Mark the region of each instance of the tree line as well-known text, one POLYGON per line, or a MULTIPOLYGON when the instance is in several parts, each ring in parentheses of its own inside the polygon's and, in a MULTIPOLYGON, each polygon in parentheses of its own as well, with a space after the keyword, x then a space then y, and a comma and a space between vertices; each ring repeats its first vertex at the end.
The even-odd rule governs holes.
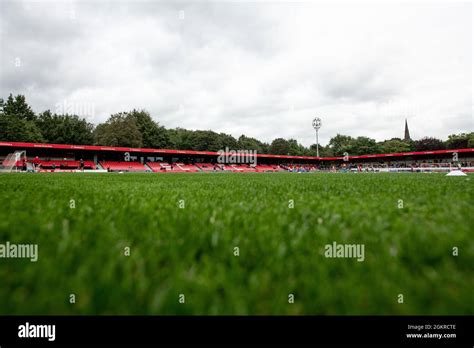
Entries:
MULTIPOLYGON (((111 115, 106 121, 95 126, 77 115, 51 113, 49 109, 37 115, 27 103, 24 95, 10 96, 5 100, 0 98, 0 141, 28 142, 85 145, 122 146, 126 147, 167 148, 184 150, 217 151, 225 148, 247 150, 255 150, 259 153, 301 156, 314 156, 316 152, 316 144, 306 147, 292 139, 275 138, 270 144, 242 134, 237 140, 233 135, 206 130, 189 130, 181 128, 167 129, 155 121, 147 111, 136 109, 111 115)), ((394 138, 378 142, 374 139, 364 136, 354 137, 338 134, 332 138, 326 146, 319 146, 321 156, 341 156, 345 154, 354 155, 433 150, 474 147, 474 132, 450 135, 445 141, 431 137, 427 137, 412 141, 405 141, 399 138, 394 138)))

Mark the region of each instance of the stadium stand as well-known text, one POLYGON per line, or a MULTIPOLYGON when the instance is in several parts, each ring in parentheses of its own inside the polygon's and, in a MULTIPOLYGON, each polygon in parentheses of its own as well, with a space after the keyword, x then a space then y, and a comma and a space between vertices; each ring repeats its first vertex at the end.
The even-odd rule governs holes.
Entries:
POLYGON ((116 171, 137 172, 143 172, 147 171, 147 169, 143 164, 139 162, 125 161, 102 161, 98 163, 105 169, 109 171, 116 171))
POLYGON ((216 171, 239 172, 264 172, 279 171, 298 172, 329 171, 333 172, 340 171, 363 172, 367 171, 424 172, 444 172, 459 168, 464 172, 474 172, 474 148, 451 149, 396 153, 330 157, 300 156, 261 154, 256 155, 257 165, 224 163, 218 163, 220 156, 219 152, 184 150, 135 148, 86 145, 47 144, 16 142, 0 142, 0 171, 76 171, 80 165, 79 159, 84 159, 84 170, 100 172, 111 171, 143 172, 147 171, 159 173, 172 172, 212 172, 216 171), (132 162, 115 160, 130 157, 132 162))

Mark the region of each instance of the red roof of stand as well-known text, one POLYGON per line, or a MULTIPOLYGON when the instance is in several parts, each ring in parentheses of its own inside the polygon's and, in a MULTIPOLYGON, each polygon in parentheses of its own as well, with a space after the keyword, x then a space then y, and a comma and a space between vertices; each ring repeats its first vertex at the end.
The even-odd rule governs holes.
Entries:
MULTIPOLYGON (((71 150, 102 151, 127 152, 155 153, 164 154, 206 155, 215 156, 219 156, 218 152, 186 150, 157 149, 141 148, 118 147, 85 145, 50 144, 19 142, 0 142, 0 147, 29 148, 43 148, 48 149, 71 150)), ((436 150, 430 151, 407 152, 401 153, 377 154, 354 156, 349 156, 349 159, 383 158, 412 156, 444 154, 453 153, 470 152, 474 153, 474 148, 467 148, 463 149, 436 150)), ((257 157, 266 158, 302 159, 317 160, 342 160, 343 156, 335 157, 298 156, 257 154, 257 157)))

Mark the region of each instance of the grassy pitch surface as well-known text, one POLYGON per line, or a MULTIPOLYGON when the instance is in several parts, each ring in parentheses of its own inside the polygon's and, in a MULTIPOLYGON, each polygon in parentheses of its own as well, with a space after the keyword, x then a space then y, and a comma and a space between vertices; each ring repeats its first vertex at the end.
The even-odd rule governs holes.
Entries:
POLYGON ((351 314, 474 314, 474 177, 446 177, 442 174, 298 174, 294 173, 244 174, 0 174, 0 243, 37 244, 39 255, 37 263, 26 259, 0 258, 0 314, 351 314), (364 244, 366 257, 360 262, 353 258, 325 258, 325 245, 333 242, 364 244), (75 294, 75 303, 70 303, 70 294, 75 294), (289 303, 289 294, 294 294, 294 303, 289 303), (179 302, 180 294, 184 295, 185 304, 179 302), (458 256, 453 255, 454 247, 458 247, 458 256), (128 246, 131 254, 125 255, 128 246))

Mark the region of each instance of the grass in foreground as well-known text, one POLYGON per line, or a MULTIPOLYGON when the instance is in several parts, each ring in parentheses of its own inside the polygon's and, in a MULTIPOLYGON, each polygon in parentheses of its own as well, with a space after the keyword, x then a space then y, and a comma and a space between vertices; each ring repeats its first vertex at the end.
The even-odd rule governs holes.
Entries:
POLYGON ((0 176, 0 243, 38 243, 40 260, 0 259, 0 314, 474 314, 474 250, 473 235, 474 177, 450 178, 436 174, 183 174, 165 175, 143 174, 9 174, 0 176), (324 258, 324 246, 333 242, 365 244, 365 260, 324 258), (76 304, 69 304, 69 294, 76 294, 76 304), (289 293, 295 294, 295 304, 288 304, 289 293), (452 256, 452 247, 459 247, 459 257, 452 256), (179 294, 185 294, 185 305, 178 302, 179 294), (404 295, 404 304, 397 303, 399 293, 404 295), (131 256, 124 256, 124 249, 131 247, 131 256), (239 248, 240 256, 234 256, 234 246, 239 248), (179 209, 179 200, 184 200, 185 208, 179 209), (294 200, 294 209, 289 208, 289 200, 294 200), (75 201, 75 209, 70 208, 71 199, 75 201), (403 209, 398 208, 399 200, 403 200, 403 209))

